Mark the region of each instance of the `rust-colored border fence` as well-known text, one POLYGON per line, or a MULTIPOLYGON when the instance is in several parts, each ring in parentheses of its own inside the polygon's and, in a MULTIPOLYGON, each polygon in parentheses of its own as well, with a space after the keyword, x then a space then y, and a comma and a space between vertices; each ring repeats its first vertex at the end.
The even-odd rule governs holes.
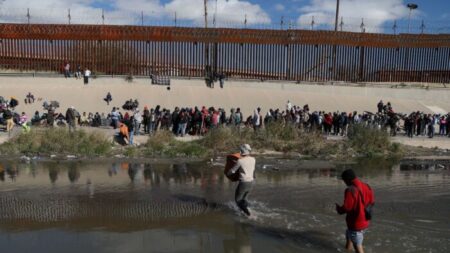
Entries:
POLYGON ((222 73, 226 76, 235 78, 269 80, 313 81, 384 82, 421 82, 448 83, 450 79, 450 34, 431 35, 425 34, 420 35, 402 34, 398 35, 321 31, 293 30, 272 30, 158 27, 94 25, 48 25, 26 24, 0 24, 0 69, 47 71, 61 71, 65 62, 70 62, 73 71, 77 66, 86 67, 98 74, 119 75, 162 75, 186 77, 205 77, 206 73, 222 73))

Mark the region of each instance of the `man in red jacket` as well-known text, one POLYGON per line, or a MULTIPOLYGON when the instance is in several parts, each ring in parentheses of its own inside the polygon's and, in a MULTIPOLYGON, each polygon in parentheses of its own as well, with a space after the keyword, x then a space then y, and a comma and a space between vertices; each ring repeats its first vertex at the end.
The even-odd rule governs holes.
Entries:
POLYGON ((364 237, 364 231, 369 227, 369 220, 366 219, 365 210, 365 206, 372 205, 374 204, 374 196, 373 192, 369 186, 358 179, 353 170, 349 169, 343 172, 341 176, 346 185, 348 186, 345 192, 344 204, 341 206, 336 203, 336 210, 338 214, 346 214, 347 231, 346 232, 346 249, 349 250, 353 247, 357 253, 364 253, 363 247, 362 245, 364 237))

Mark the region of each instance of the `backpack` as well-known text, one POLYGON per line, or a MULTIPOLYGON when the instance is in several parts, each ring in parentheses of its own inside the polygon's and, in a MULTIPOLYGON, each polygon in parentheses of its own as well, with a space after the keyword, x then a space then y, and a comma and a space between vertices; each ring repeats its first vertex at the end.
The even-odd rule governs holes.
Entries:
MULTIPOLYGON (((373 204, 366 204, 364 198, 364 197, 361 190, 357 187, 355 187, 358 191, 361 197, 362 202, 364 207, 365 217, 366 220, 371 220, 373 216, 373 204)), ((366 184, 371 191, 373 191, 372 190, 369 185, 366 184)))

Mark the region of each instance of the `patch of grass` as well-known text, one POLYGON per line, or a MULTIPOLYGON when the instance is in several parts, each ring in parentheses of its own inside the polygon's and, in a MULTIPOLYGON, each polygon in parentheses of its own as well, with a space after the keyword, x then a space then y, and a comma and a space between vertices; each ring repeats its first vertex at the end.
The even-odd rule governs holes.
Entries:
POLYGON ((139 157, 139 155, 140 153, 138 148, 134 147, 126 147, 124 151, 124 154, 123 155, 129 158, 132 158, 139 157))
POLYGON ((28 133, 22 133, 4 144, 0 145, 0 154, 5 155, 13 155, 24 154, 28 155, 43 154, 66 154, 89 157, 105 155, 109 154, 112 146, 110 140, 101 134, 95 133, 88 133, 82 130, 70 132, 67 129, 59 128, 53 129, 34 129, 28 133))
MULTIPOLYGON (((391 143, 388 134, 384 131, 369 128, 359 125, 354 125, 349 129, 348 140, 328 140, 319 132, 306 132, 292 124, 280 122, 271 123, 256 131, 250 128, 219 127, 211 130, 202 138, 198 140, 185 142, 176 140, 171 131, 160 131, 150 136, 145 144, 139 147, 126 147, 117 151, 129 158, 142 157, 188 157, 203 158, 236 152, 241 144, 246 143, 250 144, 255 151, 263 152, 268 151, 277 151, 285 153, 297 153, 310 157, 316 158, 320 157, 340 160, 358 157, 378 157, 382 156, 399 157, 407 151, 401 144, 391 143)), ((104 156, 111 154, 112 144, 108 138, 98 133, 87 133, 83 130, 72 132, 62 128, 54 129, 34 129, 29 133, 23 133, 0 146, 0 155, 35 155, 68 154, 87 157, 104 156)))
POLYGON ((211 130, 204 138, 198 142, 210 150, 215 154, 236 152, 240 144, 247 143, 257 150, 273 150, 286 153, 291 152, 297 152, 308 155, 318 155, 320 150, 325 146, 325 141, 321 134, 315 132, 307 133, 291 124, 286 125, 280 122, 267 124, 264 128, 255 131, 249 128, 240 129, 228 128, 219 128, 211 130))
POLYGON ((188 142, 177 141, 173 135, 170 131, 159 131, 154 135, 150 136, 147 142, 144 146, 143 154, 146 156, 157 157, 205 157, 209 153, 208 149, 196 141, 188 142))
POLYGON ((250 143, 250 139, 252 134, 250 129, 240 129, 229 127, 218 127, 220 128, 211 129, 202 139, 198 141, 198 144, 210 150, 213 154, 222 153, 226 153, 235 152, 237 147, 243 143, 250 143))
POLYGON ((363 126, 358 124, 352 126, 349 130, 348 137, 348 145, 357 153, 368 157, 388 155, 396 156, 402 152, 401 145, 395 143, 391 143, 388 133, 385 131, 380 130, 363 126))

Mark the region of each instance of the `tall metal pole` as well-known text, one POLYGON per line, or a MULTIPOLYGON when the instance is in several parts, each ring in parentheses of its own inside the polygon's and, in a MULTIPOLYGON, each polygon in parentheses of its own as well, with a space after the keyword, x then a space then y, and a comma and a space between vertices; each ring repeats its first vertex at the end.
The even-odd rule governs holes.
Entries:
POLYGON ((26 14, 28 24, 30 24, 30 17, 31 19, 29 8, 27 8, 27 16, 26 14))
POLYGON ((247 14, 245 14, 244 23, 244 27, 247 28, 247 14))
POLYGON ((408 22, 408 35, 410 33, 410 29, 411 17, 412 10, 410 7, 408 22))
POLYGON ((208 16, 207 9, 207 4, 208 0, 204 0, 204 12, 205 24, 205 28, 208 28, 208 23, 207 14, 208 16))
POLYGON ((424 21, 423 19, 420 27, 421 31, 421 34, 423 34, 425 29, 425 26, 424 21))
POLYGON ((174 15, 174 24, 176 28, 177 25, 177 12, 175 12, 174 15))
MULTIPOLYGON (((212 82, 212 72, 211 67, 209 63, 209 43, 207 40, 205 43, 205 78, 208 86, 210 83, 208 82, 212 82)), ((204 9, 205 25, 205 29, 209 28, 208 27, 208 19, 207 4, 208 0, 204 0, 204 9)))
MULTIPOLYGON (((406 71, 407 75, 407 79, 409 79, 411 77, 410 68, 410 62, 409 64, 410 56, 410 49, 411 48, 407 47, 405 53, 406 53, 404 69, 406 71)), ((410 32, 410 28, 411 16, 412 10, 419 8, 418 7, 418 5, 413 3, 408 3, 407 6, 410 10, 409 14, 408 27, 408 35, 410 32)))
POLYGON ((335 21, 335 31, 338 31, 338 26, 339 10, 340 0, 337 0, 336 12, 335 21))
MULTIPOLYGON (((333 79, 336 80, 337 76, 337 69, 336 71, 337 60, 336 56, 337 52, 337 47, 335 44, 333 47, 333 64, 332 68, 333 74, 333 79)), ((340 2, 341 1, 337 0, 336 4, 336 8, 335 25, 335 32, 339 31, 338 30, 338 26, 339 10, 340 2)))
POLYGON ((410 33, 410 28, 411 18, 412 10, 417 9, 418 7, 418 5, 416 4, 411 3, 407 4, 407 7, 410 9, 408 21, 408 33, 410 33))

